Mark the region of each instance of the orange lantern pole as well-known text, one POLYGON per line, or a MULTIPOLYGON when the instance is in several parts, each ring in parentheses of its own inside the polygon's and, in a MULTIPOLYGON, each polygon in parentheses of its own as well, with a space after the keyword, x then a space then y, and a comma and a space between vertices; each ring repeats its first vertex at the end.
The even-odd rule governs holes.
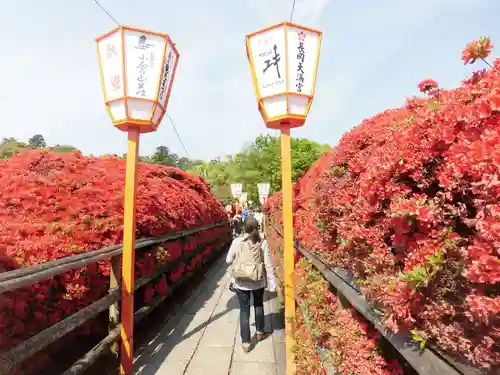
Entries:
POLYGON ((133 362, 134 307, 136 212, 137 168, 140 133, 155 132, 165 114, 179 58, 179 54, 170 37, 166 34, 124 26, 120 26, 96 39, 100 73, 105 105, 115 127, 128 133, 128 142, 125 177, 123 245, 121 281, 122 300, 121 309, 121 333, 120 374, 127 375, 132 374, 133 362))
POLYGON ((120 370, 122 374, 129 374, 132 369, 133 361, 133 314, 134 310, 135 254, 136 224, 136 200, 137 178, 137 164, 140 134, 136 129, 128 131, 128 143, 126 163, 125 182, 124 215, 123 249, 122 260, 122 297, 121 318, 122 322, 121 337, 121 357, 120 370))
POLYGON ((322 35, 320 31, 288 22, 284 22, 246 35, 246 47, 259 111, 267 127, 280 130, 281 163, 283 202, 284 257, 285 311, 286 371, 287 375, 292 375, 295 369, 293 358, 295 313, 296 309, 293 279, 295 255, 293 240, 292 185, 291 168, 291 148, 290 129, 303 126, 310 108, 314 94, 322 35))

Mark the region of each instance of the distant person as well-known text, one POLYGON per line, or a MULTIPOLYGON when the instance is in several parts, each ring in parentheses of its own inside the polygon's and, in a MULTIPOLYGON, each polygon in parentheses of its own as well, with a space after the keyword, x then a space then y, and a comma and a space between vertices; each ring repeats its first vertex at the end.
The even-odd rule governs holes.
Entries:
POLYGON ((230 221, 233 214, 233 209, 232 205, 227 205, 225 210, 228 217, 228 221, 229 219, 230 221))
POLYGON ((259 225, 262 231, 263 220, 263 216, 262 212, 258 211, 256 211, 253 216, 254 216, 257 221, 258 221, 259 225))
POLYGON ((234 232, 234 236, 236 237, 240 236, 243 232, 243 220, 241 216, 237 214, 233 217, 232 224, 234 232))
POLYGON ((246 236, 234 239, 226 258, 226 262, 232 265, 232 277, 230 289, 236 293, 240 308, 240 333, 242 341, 243 352, 248 353, 251 348, 250 317, 250 299, 253 295, 253 300, 255 315, 256 335, 257 341, 262 341, 266 336, 264 330, 265 323, 263 301, 264 291, 267 286, 271 292, 276 289, 276 281, 269 253, 267 240, 263 239, 260 234, 257 220, 253 217, 249 217, 244 220, 243 227, 246 236))

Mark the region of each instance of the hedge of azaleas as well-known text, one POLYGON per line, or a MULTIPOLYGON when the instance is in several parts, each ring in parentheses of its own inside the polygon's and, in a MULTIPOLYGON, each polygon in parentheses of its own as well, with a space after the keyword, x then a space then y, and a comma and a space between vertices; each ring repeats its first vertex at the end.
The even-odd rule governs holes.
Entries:
MULTIPOLYGON (((295 332, 296 345, 294 349, 294 362, 296 366, 296 375, 325 375, 326 371, 318 355, 317 349, 322 351, 330 369, 334 370, 340 375, 403 375, 403 370, 396 359, 387 360, 384 356, 380 342, 380 334, 374 328, 370 327, 367 321, 353 309, 343 307, 338 298, 330 289, 328 282, 322 276, 306 259, 302 258, 297 264, 294 273, 295 290, 299 306, 296 313, 295 332)), ((281 264, 282 252, 281 239, 274 231, 269 231, 269 241, 271 249, 271 256, 275 264, 281 284, 283 270, 281 264)))
MULTIPOLYGON (((492 373, 500 370, 500 58, 488 68, 476 72, 459 87, 452 90, 440 89, 434 80, 425 80, 418 87, 427 96, 408 99, 402 108, 388 110, 364 121, 343 136, 337 147, 323 156, 294 186, 294 216, 295 238, 305 247, 324 256, 331 265, 344 268, 357 278, 364 294, 384 315, 384 320, 389 329, 409 331, 422 346, 429 345, 492 373)), ((486 37, 469 44, 461 55, 466 64, 487 58, 493 46, 486 37)), ((280 224, 281 194, 268 199, 267 211, 280 224)))
MULTIPOLYGON (((124 171, 125 161, 115 157, 100 158, 83 156, 78 152, 63 154, 35 151, 29 151, 10 159, 0 161, 0 273, 120 243, 122 239, 124 171)), ((109 261, 102 262, 55 277, 30 287, 0 295, 0 353, 106 295, 109 285, 109 261)), ((227 220, 222 207, 211 194, 209 186, 201 179, 176 169, 157 165, 140 164, 138 172, 137 217, 137 237, 155 236, 184 229, 202 226, 227 220)), ((136 277, 151 275, 161 266, 186 252, 193 251, 201 244, 220 236, 227 242, 229 238, 229 228, 225 226, 194 234, 184 241, 169 242, 150 251, 138 252, 136 256, 136 277)), ((138 303, 146 303, 155 295, 167 293, 168 285, 179 279, 183 274, 200 264, 220 243, 208 247, 188 264, 184 264, 140 291, 138 303)), ((83 334, 90 329, 106 328, 106 321, 103 326, 94 321, 73 334, 74 337, 83 334)), ((25 365, 36 369, 45 363, 47 356, 40 355, 25 365)))

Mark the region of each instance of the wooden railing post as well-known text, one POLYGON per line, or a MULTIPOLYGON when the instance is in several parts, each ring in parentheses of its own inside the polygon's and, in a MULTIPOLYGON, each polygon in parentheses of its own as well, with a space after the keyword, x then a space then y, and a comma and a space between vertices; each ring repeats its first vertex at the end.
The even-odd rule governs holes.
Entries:
MULTIPOLYGON (((112 292, 120 287, 121 273, 121 256, 116 256, 111 259, 110 280, 109 291, 112 292)), ((120 301, 117 301, 109 307, 109 322, 108 326, 109 332, 113 331, 116 328, 120 321, 120 301)), ((115 341, 110 347, 110 351, 117 356, 119 355, 119 344, 115 341)))

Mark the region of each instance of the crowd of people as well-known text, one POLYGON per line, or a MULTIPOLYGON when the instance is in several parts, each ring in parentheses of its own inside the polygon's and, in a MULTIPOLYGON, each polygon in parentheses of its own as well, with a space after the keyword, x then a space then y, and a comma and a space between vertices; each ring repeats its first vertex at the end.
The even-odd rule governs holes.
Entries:
POLYGON ((262 212, 258 209, 254 210, 251 210, 245 207, 241 209, 237 207, 232 207, 227 210, 228 218, 231 223, 231 226, 233 230, 233 236, 237 237, 243 234, 243 224, 246 218, 251 217, 255 218, 262 233, 263 225, 263 220, 264 216, 262 212))

